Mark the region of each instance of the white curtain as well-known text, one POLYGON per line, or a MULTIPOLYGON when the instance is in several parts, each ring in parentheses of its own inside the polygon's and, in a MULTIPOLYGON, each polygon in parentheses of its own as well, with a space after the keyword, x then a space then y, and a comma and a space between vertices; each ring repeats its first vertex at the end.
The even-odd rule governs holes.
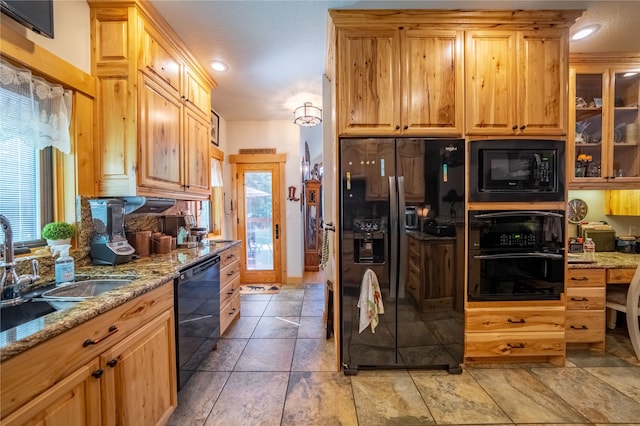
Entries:
POLYGON ((32 76, 30 70, 16 67, 0 58, 0 124, 0 140, 6 140, 18 134, 24 143, 37 149, 42 149, 51 145, 67 155, 70 151, 70 135, 69 128, 71 116, 72 96, 72 90, 65 90, 62 86, 48 82, 41 78, 32 76))
POLYGON ((220 161, 217 159, 213 159, 211 165, 212 163, 211 178, 211 186, 216 187, 223 187, 222 167, 220 161))

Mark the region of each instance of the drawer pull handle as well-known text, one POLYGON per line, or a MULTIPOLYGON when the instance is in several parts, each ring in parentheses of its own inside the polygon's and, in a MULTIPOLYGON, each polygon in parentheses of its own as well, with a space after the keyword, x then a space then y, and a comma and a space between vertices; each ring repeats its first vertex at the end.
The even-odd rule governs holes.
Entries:
POLYGON ((91 373, 91 375, 95 378, 99 378, 103 375, 104 371, 102 369, 98 369, 91 373))
POLYGON ((118 361, 118 360, 114 358, 114 359, 111 360, 107 362, 107 365, 112 368, 113 368, 117 365, 118 361))
POLYGON ((232 271, 227 273, 227 276, 231 276, 235 274, 237 272, 234 270, 232 271))
POLYGON ((590 279, 587 277, 572 277, 571 280, 576 281, 587 281, 590 279))
POLYGON ((525 347, 525 343, 519 343, 515 344, 507 343, 507 347, 511 349, 524 349, 525 347))
POLYGON ((509 318, 508 321, 511 324, 523 324, 525 323, 525 319, 523 318, 517 321, 515 321, 509 318))
POLYGON ((577 326, 571 325, 571 327, 569 328, 576 330, 588 330, 588 327, 585 325, 577 326))
POLYGON ((231 254, 230 254, 225 258, 230 259, 231 259, 235 257, 235 255, 231 254))
POLYGON ((118 331, 117 325, 113 325, 109 327, 109 331, 106 335, 101 338, 96 340, 88 339, 83 342, 83 347, 87 348, 86 347, 97 344, 109 337, 118 331))
POLYGON ((589 299, 585 297, 580 298, 572 297, 571 300, 574 301, 585 302, 589 301, 589 299))
POLYGON ((233 295, 235 291, 235 288, 234 290, 229 291, 228 290, 227 295, 233 295))
POLYGON ((229 313, 229 315, 234 315, 237 309, 235 308, 233 308, 229 313))

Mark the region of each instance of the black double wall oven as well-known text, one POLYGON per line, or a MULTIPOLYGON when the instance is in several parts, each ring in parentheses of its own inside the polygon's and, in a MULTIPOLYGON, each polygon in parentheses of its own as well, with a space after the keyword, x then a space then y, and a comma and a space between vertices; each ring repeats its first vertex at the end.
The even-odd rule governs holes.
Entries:
POLYGON ((559 300, 564 289, 564 211, 504 210, 494 211, 469 211, 469 240, 468 301, 513 301, 536 300, 559 300))

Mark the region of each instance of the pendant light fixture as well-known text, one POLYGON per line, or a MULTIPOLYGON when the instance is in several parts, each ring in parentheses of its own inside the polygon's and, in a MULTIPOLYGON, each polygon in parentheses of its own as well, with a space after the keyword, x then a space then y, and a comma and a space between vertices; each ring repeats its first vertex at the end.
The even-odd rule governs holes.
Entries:
POLYGON ((322 111, 320 108, 313 106, 311 102, 304 102, 303 106, 296 108, 294 112, 294 123, 305 127, 309 127, 317 125, 321 123, 322 119, 322 111))

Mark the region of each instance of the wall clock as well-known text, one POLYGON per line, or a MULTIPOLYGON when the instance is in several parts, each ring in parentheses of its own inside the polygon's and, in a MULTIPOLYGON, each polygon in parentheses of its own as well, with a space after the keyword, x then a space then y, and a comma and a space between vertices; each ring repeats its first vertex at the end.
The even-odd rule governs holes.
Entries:
POLYGON ((588 207, 585 201, 581 199, 575 198, 568 201, 568 222, 575 224, 582 222, 585 218, 588 212, 588 207))

